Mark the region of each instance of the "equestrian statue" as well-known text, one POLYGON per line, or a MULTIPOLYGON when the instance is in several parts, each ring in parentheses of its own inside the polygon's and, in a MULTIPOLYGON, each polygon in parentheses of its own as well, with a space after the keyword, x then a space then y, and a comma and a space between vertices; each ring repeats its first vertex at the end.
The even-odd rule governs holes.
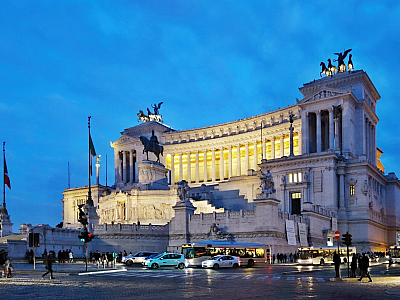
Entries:
POLYGON ((149 160, 148 156, 148 152, 151 152, 155 154, 157 158, 157 160, 156 162, 160 163, 160 159, 159 154, 163 155, 163 146, 159 144, 157 137, 157 136, 154 135, 154 130, 152 130, 152 135, 149 140, 147 137, 141 136, 139 138, 142 143, 144 147, 143 151, 143 155, 146 151, 146 156, 148 161, 149 160))

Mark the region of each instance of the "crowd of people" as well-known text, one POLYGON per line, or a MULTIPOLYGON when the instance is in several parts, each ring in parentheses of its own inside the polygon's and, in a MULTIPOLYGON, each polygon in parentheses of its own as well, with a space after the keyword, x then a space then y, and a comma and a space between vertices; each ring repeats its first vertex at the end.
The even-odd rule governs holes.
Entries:
POLYGON ((292 254, 291 252, 288 256, 286 253, 277 253, 275 257, 275 254, 272 255, 271 263, 273 264, 278 263, 295 263, 299 257, 297 253, 292 254))
POLYGON ((98 249, 94 252, 90 251, 89 256, 89 260, 95 265, 96 265, 98 269, 101 265, 103 268, 110 267, 115 267, 115 266, 117 262, 121 262, 122 257, 122 253, 121 251, 118 255, 115 251, 109 252, 104 252, 100 253, 98 249))

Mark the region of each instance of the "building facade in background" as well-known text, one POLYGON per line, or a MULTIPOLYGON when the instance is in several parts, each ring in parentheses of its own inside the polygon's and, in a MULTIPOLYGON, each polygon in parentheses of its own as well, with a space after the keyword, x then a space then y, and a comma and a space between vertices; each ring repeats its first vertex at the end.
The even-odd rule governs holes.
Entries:
MULTIPOLYGON (((213 126, 177 131, 158 121, 149 121, 122 131, 120 138, 110 145, 114 148, 115 182, 113 186, 92 185, 91 192, 99 219, 91 225, 96 237, 91 246, 120 251, 128 246, 134 250, 159 250, 166 247, 170 250, 178 250, 183 243, 219 238, 222 233, 237 241, 262 243, 272 245, 273 252, 294 252, 298 246, 333 245, 334 231, 353 234, 353 243, 362 251, 384 251, 390 244, 395 244, 400 215, 400 184, 394 172, 387 174, 379 159, 383 152, 377 146, 376 131, 379 119, 376 114, 376 107, 380 96, 366 72, 359 70, 341 73, 304 84, 299 90, 304 96, 291 106, 264 114, 213 126), (144 153, 143 137, 150 141, 155 136, 163 151, 158 164, 154 153, 144 153), (271 173, 275 192, 267 196, 262 193, 263 174, 271 173), (190 201, 183 201, 178 197, 179 186, 175 184, 184 180, 189 184, 190 201), (288 236, 288 232, 294 233, 294 239, 288 236)), ((63 190, 63 228, 76 229, 80 227, 78 220, 78 205, 86 203, 88 186, 63 190)))

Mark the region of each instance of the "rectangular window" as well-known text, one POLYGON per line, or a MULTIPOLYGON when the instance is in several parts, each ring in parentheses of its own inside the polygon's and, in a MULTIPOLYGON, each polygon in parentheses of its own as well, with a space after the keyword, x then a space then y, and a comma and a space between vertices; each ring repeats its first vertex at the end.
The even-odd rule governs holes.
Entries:
POLYGON ((350 196, 356 195, 355 194, 355 186, 354 185, 350 185, 350 196))
POLYGON ((302 182, 302 172, 299 172, 295 173, 289 173, 288 176, 288 182, 291 183, 295 183, 302 182))
POLYGON ((301 212, 301 193, 299 192, 292 192, 290 193, 291 201, 291 214, 300 214, 301 212))

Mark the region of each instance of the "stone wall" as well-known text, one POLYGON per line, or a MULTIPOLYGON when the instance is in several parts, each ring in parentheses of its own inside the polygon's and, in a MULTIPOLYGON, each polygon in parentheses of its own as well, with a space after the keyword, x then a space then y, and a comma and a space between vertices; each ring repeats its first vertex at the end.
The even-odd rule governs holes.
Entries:
POLYGON ((116 251, 117 253, 125 251, 134 253, 136 252, 145 250, 150 251, 163 252, 167 250, 168 240, 168 225, 154 225, 150 224, 146 225, 135 224, 109 224, 105 223, 101 225, 93 225, 93 232, 95 237, 89 245, 90 247, 89 251, 94 251, 98 250, 101 252, 107 252, 116 251))

